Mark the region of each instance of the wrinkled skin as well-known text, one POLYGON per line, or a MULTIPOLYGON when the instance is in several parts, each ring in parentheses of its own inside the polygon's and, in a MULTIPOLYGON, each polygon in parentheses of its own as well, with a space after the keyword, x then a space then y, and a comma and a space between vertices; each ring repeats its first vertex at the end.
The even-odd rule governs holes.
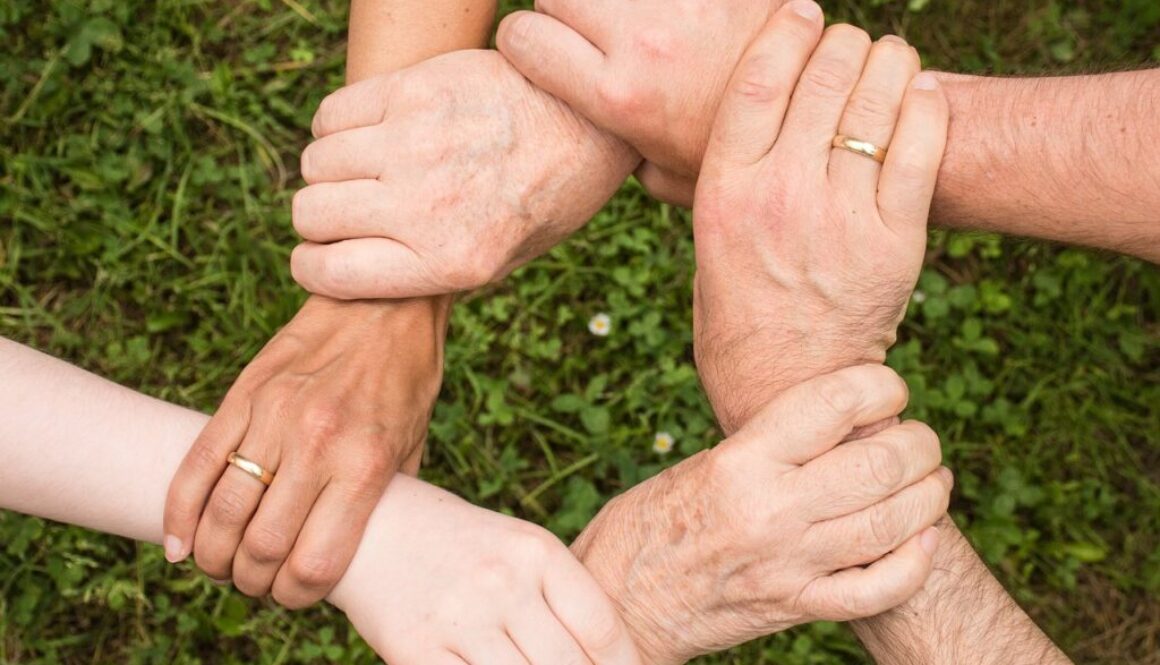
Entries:
POLYGON ((313 126, 318 139, 302 153, 302 172, 309 186, 296 194, 293 215, 295 227, 306 240, 291 257, 294 276, 307 290, 337 298, 390 298, 435 295, 472 289, 499 279, 556 244, 583 225, 610 198, 637 161, 629 147, 603 133, 553 97, 535 88, 495 51, 461 51, 432 59, 394 74, 369 79, 340 90, 323 100, 313 126))
POLYGON ((700 167, 716 112, 728 81, 745 48, 784 0, 639 0, 627 3, 610 0, 537 0, 535 12, 517 12, 505 18, 497 35, 497 47, 532 82, 562 99, 601 128, 626 140, 647 160, 637 173, 644 184, 662 198, 682 197, 690 203, 693 184, 700 167))
POLYGON ((607 505, 584 531, 572 548, 617 604, 647 662, 659 665, 675 664, 814 620, 847 620, 878 614, 910 598, 927 580, 938 534, 931 527, 946 510, 953 478, 941 467, 938 437, 922 423, 904 422, 857 443, 837 445, 857 427, 896 416, 906 404, 907 389, 897 375, 882 366, 862 366, 825 376, 786 391, 733 437, 630 490, 607 505))

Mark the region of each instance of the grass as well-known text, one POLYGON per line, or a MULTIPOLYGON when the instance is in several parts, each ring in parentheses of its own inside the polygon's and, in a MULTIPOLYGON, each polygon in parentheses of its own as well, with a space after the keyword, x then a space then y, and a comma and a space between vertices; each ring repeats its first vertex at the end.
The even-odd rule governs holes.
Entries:
MULTIPOLYGON (((346 3, 336 0, 211 2, 207 0, 7 0, 0 10, 0 169, 0 332, 152 394, 200 409, 211 410, 243 365, 303 300, 288 275, 289 199, 298 183, 295 167, 317 101, 341 82, 346 3)), ((1008 589, 1079 662, 1160 664, 1160 325, 1160 279, 1155 268, 1127 259, 988 236, 932 233, 930 262, 892 360, 913 386, 913 412, 939 429, 959 481, 953 512, 1008 589)), ((489 507, 547 524, 565 538, 575 534, 607 497, 717 440, 691 361, 690 290, 692 255, 688 214, 653 202, 630 183, 578 237, 492 290, 461 303, 454 317, 445 389, 434 419, 426 477, 489 507), (588 334, 585 322, 598 311, 613 316, 614 334, 601 340, 588 334), (678 449, 666 458, 651 451, 653 433, 673 432, 678 449)), ((166 566, 158 549, 0 512, 0 663, 228 663, 373 662, 373 656, 335 611, 323 608, 293 614, 212 586, 190 571, 166 566)), ((918 45, 933 67, 973 72, 1044 73, 1130 68, 1160 62, 1160 6, 1153 0, 833 0, 830 18, 852 20, 876 33, 899 32, 918 45)), ((843 627, 820 623, 702 660, 705 664, 866 662, 857 644, 843 627)))

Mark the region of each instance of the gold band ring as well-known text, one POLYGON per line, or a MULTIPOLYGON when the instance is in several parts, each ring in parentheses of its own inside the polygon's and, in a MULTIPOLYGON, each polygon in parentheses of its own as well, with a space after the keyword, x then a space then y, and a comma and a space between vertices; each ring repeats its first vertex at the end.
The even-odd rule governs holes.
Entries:
POLYGON ((274 475, 260 465, 242 456, 235 451, 230 453, 227 458, 228 464, 232 465, 249 475, 253 477, 268 487, 274 479, 274 475))
POLYGON ((868 142, 843 135, 837 135, 832 142, 832 147, 846 150, 853 153, 871 158, 881 164, 885 162, 887 149, 868 142))

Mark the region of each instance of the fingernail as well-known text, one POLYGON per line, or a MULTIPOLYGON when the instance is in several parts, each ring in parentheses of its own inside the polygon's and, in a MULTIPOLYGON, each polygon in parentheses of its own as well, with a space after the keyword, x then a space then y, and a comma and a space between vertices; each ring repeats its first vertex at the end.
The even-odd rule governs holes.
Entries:
POLYGON ((896 35, 888 35, 881 37, 879 41, 882 42, 893 43, 905 45, 907 44, 906 40, 896 35))
POLYGON ((218 586, 225 586, 230 583, 230 579, 224 579, 220 580, 212 578, 208 578, 212 583, 218 586))
POLYGON ((937 549, 939 540, 939 533, 937 527, 930 527, 924 532, 920 538, 920 544, 923 550, 929 555, 933 556, 937 549))
POLYGON ((822 9, 817 3, 810 0, 796 0, 790 4, 793 11, 804 18, 814 21, 822 17, 823 13, 822 9))
POLYGON ((183 542, 177 537, 171 534, 165 536, 163 540, 163 545, 166 559, 171 563, 176 563, 180 562, 186 558, 185 550, 183 542))
POLYGON ((940 84, 937 78, 934 74, 927 72, 922 72, 915 77, 912 82, 913 89, 931 91, 939 89, 940 84))
POLYGON ((524 14, 516 14, 505 20, 504 41, 504 45, 511 48, 519 48, 525 45, 529 40, 529 34, 532 27, 531 23, 534 19, 524 14))

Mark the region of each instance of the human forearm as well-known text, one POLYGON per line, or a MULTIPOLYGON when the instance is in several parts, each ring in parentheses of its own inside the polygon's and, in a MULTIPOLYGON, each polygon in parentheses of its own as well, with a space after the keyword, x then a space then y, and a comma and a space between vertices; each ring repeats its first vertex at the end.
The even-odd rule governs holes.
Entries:
POLYGON ((0 418, 0 507, 155 544, 162 542, 162 512, 169 480, 188 448, 208 420, 207 416, 139 393, 0 337, 0 403, 11 417, 0 418))
MULTIPOLYGON (((595 662, 635 663, 634 650, 610 602, 559 540, 541 528, 472 505, 451 494, 413 478, 399 476, 377 500, 350 565, 326 599, 345 612, 355 628, 385 660, 402 665, 491 662, 514 649, 513 640, 529 650, 529 663, 560 663, 559 653, 591 653, 595 662), (620 636, 609 641, 609 626, 620 636), (448 660, 449 650, 463 658, 448 660)), ((134 392, 15 343, 0 338, 0 401, 7 415, 0 423, 0 507, 156 543, 160 542, 166 481, 208 418, 134 392)))
POLYGON ((482 47, 486 45, 496 10, 496 0, 352 0, 350 22, 347 68, 347 82, 352 83, 377 75, 404 68, 440 54, 456 50, 482 47))
POLYGON ((1012 79, 941 75, 952 109, 950 136, 932 212, 932 220, 940 225, 994 231, 1109 249, 1160 262, 1160 153, 1154 149, 1160 142, 1160 126, 1155 122, 1160 104, 1160 69, 1093 76, 1012 79))
POLYGON ((205 416, 138 394, 0 337, 0 402, 9 416, 0 420, 0 507, 159 544, 162 538, 162 513, 168 482, 189 446, 206 422, 205 416), (126 413, 136 414, 132 419, 123 418, 126 413))
POLYGON ((854 630, 879 665, 955 665, 968 662, 974 665, 1060 665, 1071 662, 1005 592, 948 517, 939 524, 940 544, 931 576, 921 591, 901 608, 853 624, 854 630))

